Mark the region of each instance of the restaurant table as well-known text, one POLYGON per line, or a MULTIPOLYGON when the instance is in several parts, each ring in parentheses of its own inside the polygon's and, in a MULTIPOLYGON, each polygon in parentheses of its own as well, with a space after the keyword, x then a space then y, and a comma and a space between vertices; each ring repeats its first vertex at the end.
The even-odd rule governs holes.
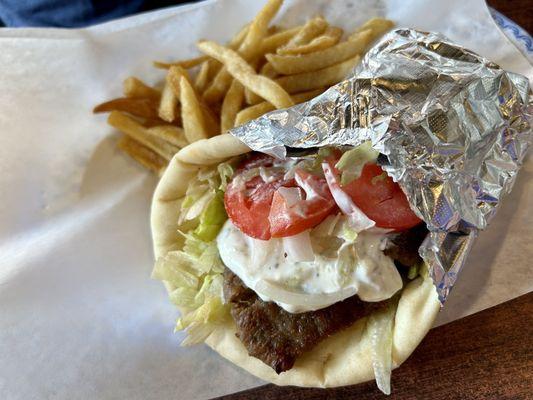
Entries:
MULTIPOLYGON (((217 398, 219 400, 280 399, 289 400, 348 399, 365 400, 384 399, 397 400, 422 399, 443 400, 533 399, 533 292, 515 299, 431 330, 411 356, 392 376, 392 395, 387 397, 378 390, 374 382, 333 389, 309 389, 293 387, 278 387, 271 384, 217 398)), ((515 22, 531 34, 533 30, 533 0, 487 0, 489 5, 515 22)))

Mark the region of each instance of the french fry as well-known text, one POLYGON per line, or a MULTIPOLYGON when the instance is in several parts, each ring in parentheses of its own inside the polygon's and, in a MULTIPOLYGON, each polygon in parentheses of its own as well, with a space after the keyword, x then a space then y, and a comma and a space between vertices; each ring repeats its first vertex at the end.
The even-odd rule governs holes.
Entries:
POLYGON ((109 115, 107 120, 108 124, 114 127, 136 141, 140 143, 168 161, 172 158, 175 153, 179 150, 179 148, 161 139, 147 133, 146 128, 133 118, 119 111, 112 111, 109 115))
POLYGON ((303 27, 283 48, 288 48, 297 47, 309 43, 311 40, 320 35, 327 29, 328 25, 327 21, 323 17, 319 16, 312 19, 307 22, 303 27))
POLYGON ((148 169, 158 172, 167 165, 167 160, 162 157, 150 149, 146 147, 140 143, 134 140, 127 136, 122 136, 117 144, 118 149, 119 148, 141 164, 148 169))
POLYGON ((158 100, 161 96, 161 92, 149 86, 144 83, 139 79, 135 77, 129 77, 124 80, 123 85, 123 93, 125 97, 129 97, 136 98, 134 97, 149 98, 158 100))
POLYGON ((159 105, 158 114, 160 118, 167 122, 173 122, 177 119, 178 111, 177 103, 178 105, 178 100, 173 90, 172 85, 166 82, 162 92, 160 103, 159 105))
POLYGON ((178 127, 174 125, 158 125, 148 128, 146 131, 149 135, 160 138, 173 145, 179 148, 182 148, 189 144, 185 137, 183 128, 178 127))
POLYGON ((188 74, 187 70, 180 66, 172 66, 168 71, 166 78, 166 83, 169 84, 174 94, 179 102, 181 95, 180 93, 181 89, 181 78, 185 78, 191 86, 192 84, 189 74, 188 74))
POLYGON ((222 100, 226 92, 231 84, 232 78, 226 69, 227 68, 222 67, 218 72, 211 83, 203 93, 203 97, 204 101, 208 104, 213 104, 218 102, 222 100))
POLYGON ((237 113, 234 124, 235 126, 239 126, 251 120, 258 118, 263 115, 271 111, 275 111, 275 107, 269 102, 264 101, 257 104, 248 107, 243 109, 237 113))
POLYGON ((337 64, 364 52, 365 48, 372 42, 373 34, 371 30, 365 30, 360 32, 350 40, 338 44, 320 51, 303 55, 286 55, 270 54, 266 55, 267 59, 278 73, 288 75, 319 70, 337 64))
POLYGON ((205 88, 202 92, 205 91, 214 78, 218 73, 222 67, 223 65, 219 62, 216 60, 212 58, 211 58, 206 62, 209 64, 208 71, 208 77, 205 88))
POLYGON ((183 119, 184 113, 187 114, 187 111, 183 110, 183 104, 185 101, 189 101, 189 105, 198 103, 198 107, 193 109, 194 110, 201 109, 203 116, 204 127, 207 133, 211 136, 219 132, 219 126, 216 118, 210 109, 199 96, 197 92, 193 89, 193 85, 190 79, 188 72, 183 68, 178 66, 174 66, 170 68, 166 78, 168 83, 170 84, 176 97, 182 104, 181 120, 184 124, 183 119), (187 82, 188 97, 184 99, 181 93, 181 89, 182 85, 181 80, 183 77, 187 82), (188 90, 189 86, 192 90, 192 92, 188 90), (194 95, 194 101, 191 96, 194 95))
POLYGON ((234 79, 224 99, 221 110, 220 124, 221 128, 221 132, 223 133, 234 127, 235 120, 236 116, 240 109, 242 105, 244 98, 244 88, 240 82, 234 79))
POLYGON ((335 84, 343 80, 353 68, 360 60, 360 56, 358 55, 340 63, 317 71, 311 71, 293 75, 286 76, 276 79, 276 82, 281 86, 289 93, 296 93, 310 90, 322 87, 327 87, 335 84))
MULTIPOLYGON (((244 39, 238 49, 239 55, 240 53, 245 60, 249 61, 255 57, 260 53, 261 43, 268 33, 268 25, 279 9, 284 0, 269 0, 265 6, 260 11, 249 25, 244 39)), ((209 104, 212 104, 222 100, 230 85, 232 80, 230 75, 226 69, 222 68, 218 73, 212 83, 207 89, 203 95, 204 100, 209 104)), ((233 47, 230 44, 229 48, 233 47)))
POLYGON ((209 63, 208 61, 204 61, 201 65, 200 69, 195 79, 194 85, 196 90, 199 92, 203 92, 208 83, 209 77, 209 63))
POLYGON ((338 43, 343 33, 343 29, 336 27, 328 27, 325 32, 321 35, 313 39, 308 43, 297 46, 291 47, 282 48, 278 49, 277 54, 282 55, 297 55, 306 54, 314 52, 325 49, 334 45, 338 43))
MULTIPOLYGON (((150 128, 156 126, 167 125, 168 123, 160 118, 158 117, 159 118, 151 119, 143 119, 138 121, 146 128, 150 128)), ((179 113, 181 112, 178 106, 178 119, 174 123, 178 123, 181 117, 180 117, 179 113)))
POLYGON ((248 89, 249 88, 245 88, 245 100, 246 104, 251 105, 255 105, 265 101, 262 97, 248 89))
POLYGON ((216 135, 220 133, 220 127, 219 120, 217 116, 220 112, 220 107, 216 106, 212 106, 210 107, 206 105, 201 97, 197 96, 201 108, 203 112, 208 134, 212 136, 216 135))
POLYGON ((161 69, 168 69, 173 66, 179 66, 186 69, 192 68, 199 65, 208 60, 208 57, 204 56, 199 56, 201 57, 197 57, 181 61, 167 62, 154 61, 153 63, 154 67, 161 69))
POLYGON ((182 108, 182 120, 186 139, 190 143, 194 142, 198 140, 208 138, 209 136, 202 108, 193 88, 188 80, 182 75, 180 82, 180 91, 181 97, 180 97, 182 108))
POLYGON ((260 74, 265 76, 269 78, 276 78, 278 74, 277 73, 277 72, 269 62, 267 62, 261 67, 260 74))
POLYGON ((110 112, 114 110, 121 111, 143 118, 152 119, 158 118, 158 101, 152 98, 130 97, 123 98, 117 98, 97 105, 93 110, 94 113, 110 112))
MULTIPOLYGON (((260 103, 265 100, 247 88, 245 88, 245 97, 246 103, 251 105, 260 103)), ((259 73, 269 78, 274 79, 279 75, 277 73, 270 63, 266 62, 262 67, 259 73)))
POLYGON ((229 41, 228 46, 229 47, 235 50, 236 50, 240 47, 247 35, 249 30, 250 24, 249 22, 248 24, 244 25, 236 35, 229 41))
POLYGON ((260 44, 267 35, 268 31, 268 26, 270 22, 277 13, 283 2, 283 0, 268 0, 266 4, 259 12, 251 23, 247 34, 243 42, 239 48, 239 52, 245 60, 250 60, 259 54, 260 44))
POLYGON ((385 33, 389 31, 394 25, 393 21, 382 18, 377 17, 369 20, 360 27, 354 31, 354 33, 348 37, 348 40, 353 40, 354 37, 357 37, 357 34, 366 30, 372 30, 372 37, 371 41, 372 41, 383 35, 385 33))
POLYGON ((302 29, 302 26, 296 26, 298 27, 291 28, 284 30, 272 35, 265 38, 261 44, 259 54, 263 55, 275 52, 279 47, 284 45, 302 29))
POLYGON ((278 108, 283 108, 290 107, 293 103, 289 96, 277 83, 270 79, 256 74, 254 69, 242 58, 238 54, 232 50, 219 45, 214 42, 204 41, 197 44, 200 50, 223 63, 227 69, 229 73, 243 85, 267 100, 278 108))
POLYGON ((119 148, 148 168, 160 173, 174 155, 181 161, 193 164, 206 161, 198 159, 199 150, 208 145, 212 151, 220 151, 230 157, 250 150, 231 135, 221 133, 278 108, 285 108, 308 100, 322 93, 326 88, 343 80, 358 61, 370 43, 393 27, 392 22, 382 18, 373 18, 355 30, 345 42, 339 42, 343 34, 342 29, 331 25, 322 17, 315 17, 304 25, 282 30, 277 26, 268 26, 282 5, 282 0, 269 0, 251 22, 241 28, 224 47, 208 40, 199 42, 198 46, 203 55, 189 59, 170 62, 154 61, 154 66, 168 70, 162 91, 152 87, 133 76, 124 81, 124 98, 113 99, 94 107, 94 113, 109 112, 108 123, 124 133, 118 144, 119 148), (188 70, 198 66, 198 72, 192 81, 188 70), (215 142, 207 142, 206 138, 219 134, 215 142), (244 101, 251 106, 242 109, 244 101))
MULTIPOLYGON (((237 113, 234 126, 238 126, 244 124, 244 123, 257 118, 268 112, 275 110, 275 107, 268 102, 264 101, 257 104, 246 108, 237 113)), ((299 93, 295 95, 291 96, 295 104, 298 104, 311 99, 321 94, 325 90, 321 89, 317 89, 306 92, 299 93)))

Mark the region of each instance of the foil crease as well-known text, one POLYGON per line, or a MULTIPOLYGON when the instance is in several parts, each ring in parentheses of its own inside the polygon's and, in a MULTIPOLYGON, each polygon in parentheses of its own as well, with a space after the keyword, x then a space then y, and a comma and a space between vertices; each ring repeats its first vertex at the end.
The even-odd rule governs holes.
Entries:
POLYGON ((382 167, 404 190, 415 213, 425 221, 430 233, 418 251, 427 263, 442 304, 448 295, 479 231, 485 229, 495 213, 503 195, 510 192, 531 140, 532 107, 530 103, 529 81, 525 77, 502 70, 499 66, 435 33, 422 32, 410 29, 399 29, 389 33, 367 53, 350 78, 332 87, 316 98, 288 109, 275 111, 234 129, 230 132, 254 150, 282 158, 293 149, 346 145, 356 146, 369 139, 374 148, 387 157, 382 167))

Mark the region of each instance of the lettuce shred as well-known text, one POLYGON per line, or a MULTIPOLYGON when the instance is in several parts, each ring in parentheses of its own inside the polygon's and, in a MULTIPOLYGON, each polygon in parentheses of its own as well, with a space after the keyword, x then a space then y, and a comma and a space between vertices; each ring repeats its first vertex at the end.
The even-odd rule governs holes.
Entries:
POLYGON ((375 162, 379 154, 379 152, 373 149, 370 142, 368 141, 344 153, 336 164, 336 168, 341 171, 341 185, 345 185, 354 180, 360 177, 363 168, 366 163, 375 162))
POLYGON ((388 308, 384 310, 371 314, 368 320, 367 327, 370 337, 372 362, 376 383, 379 389, 386 395, 390 395, 391 391, 391 387, 390 383, 392 370, 392 349, 394 321, 397 308, 397 298, 390 301, 388 308))
POLYGON ((187 230, 177 232, 184 240, 180 250, 171 251, 157 260, 152 273, 152 278, 164 281, 172 290, 169 296, 172 302, 180 309, 181 315, 176 324, 176 330, 184 330, 187 334, 181 345, 189 345, 203 342, 217 326, 225 322, 229 314, 229 309, 223 300, 223 274, 224 267, 219 255, 215 239, 227 218, 224 206, 224 191, 233 173, 233 167, 230 161, 219 165, 202 169, 190 184, 182 202, 178 220, 182 227, 187 225, 187 230))

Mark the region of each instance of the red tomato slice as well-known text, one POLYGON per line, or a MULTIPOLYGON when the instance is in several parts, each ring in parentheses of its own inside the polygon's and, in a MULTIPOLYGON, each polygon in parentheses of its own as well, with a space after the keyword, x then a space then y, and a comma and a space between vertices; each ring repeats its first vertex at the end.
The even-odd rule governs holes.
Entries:
POLYGON ((334 210, 335 204, 324 179, 301 170, 296 171, 297 178, 288 180, 284 179, 282 170, 277 173, 270 170, 272 174, 267 183, 259 175, 245 181, 241 175, 253 168, 263 167, 268 168, 274 166, 274 158, 264 155, 254 155, 242 163, 227 188, 224 200, 226 210, 230 219, 243 233, 258 239, 267 240, 273 237, 280 237, 293 235, 315 226, 334 210), (307 195, 294 204, 289 204, 278 189, 282 187, 287 188, 297 188, 297 182, 307 195))
POLYGON ((243 173, 253 168, 265 167, 266 168, 273 166, 274 158, 259 153, 253 155, 244 161, 237 169, 232 181, 228 184, 224 198, 225 208, 228 215, 231 220, 237 228, 249 236, 259 239, 267 240, 271 238, 270 225, 268 219, 273 196, 278 187, 291 184, 283 180, 283 173, 270 182, 264 182, 260 176, 256 176, 245 182, 241 178, 243 173))
POLYGON ((360 177, 349 183, 343 187, 344 191, 349 194, 356 205, 370 218, 375 221, 378 227, 399 230, 403 230, 408 229, 422 222, 414 213, 411 209, 405 195, 398 184, 393 181, 390 177, 385 175, 381 176, 384 172, 377 164, 366 164, 363 169, 360 177))
POLYGON ((335 203, 326 183, 325 179, 321 178, 303 170, 297 170, 295 174, 297 184, 305 193, 305 197, 302 195, 300 200, 295 201, 291 201, 286 198, 279 189, 274 194, 269 215, 270 229, 272 237, 283 237, 295 235, 307 229, 314 227, 324 220, 335 208, 335 203))

